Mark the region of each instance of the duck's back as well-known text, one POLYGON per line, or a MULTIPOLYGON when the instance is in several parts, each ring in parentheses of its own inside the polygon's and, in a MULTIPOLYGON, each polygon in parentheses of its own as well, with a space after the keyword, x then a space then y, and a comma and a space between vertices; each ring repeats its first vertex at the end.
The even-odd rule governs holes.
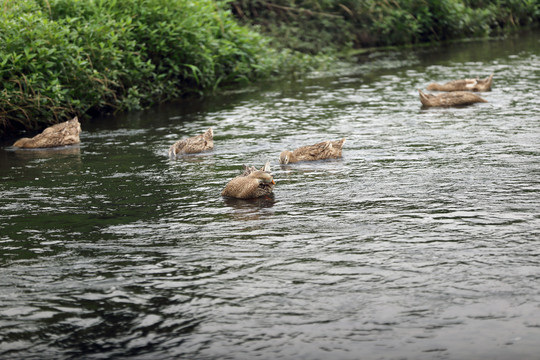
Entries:
POLYGON ((259 183, 254 177, 241 175, 236 177, 229 181, 222 192, 222 196, 232 197, 240 199, 246 199, 255 198, 271 194, 273 187, 270 185, 259 184, 259 183))
POLYGON ((469 92, 463 91, 457 91, 452 93, 443 94, 442 93, 440 97, 442 105, 446 106, 465 105, 481 102, 487 102, 477 95, 469 92))
POLYGON ((487 102, 486 100, 477 95, 470 92, 463 91, 459 91, 444 93, 437 95, 423 93, 423 92, 419 90, 420 99, 423 105, 429 107, 433 106, 437 107, 457 106, 464 105, 469 105, 475 103, 483 102, 487 102))
POLYGON ((72 145, 80 143, 80 139, 79 135, 81 131, 80 124, 77 117, 76 117, 71 120, 54 125, 47 128, 41 133, 31 138, 21 138, 12 145, 16 147, 27 148, 45 148, 61 146, 72 145))
POLYGON ((179 140, 170 147, 169 152, 169 156, 175 156, 178 154, 192 154, 209 150, 213 149, 213 133, 210 127, 205 133, 192 137, 179 140))
POLYGON ((294 150, 293 154, 297 161, 305 161, 327 159, 340 157, 342 153, 342 149, 345 139, 334 141, 326 141, 322 142, 312 145, 304 146, 294 150))

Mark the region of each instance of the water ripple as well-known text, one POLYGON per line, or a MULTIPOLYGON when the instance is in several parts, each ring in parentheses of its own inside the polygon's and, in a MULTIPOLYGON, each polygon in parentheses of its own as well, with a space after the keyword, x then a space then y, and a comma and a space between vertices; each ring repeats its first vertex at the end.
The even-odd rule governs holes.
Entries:
POLYGON ((533 37, 451 45, 435 48, 371 53, 366 62, 297 80, 269 83, 208 98, 86 124, 81 146, 60 152, 23 152, 0 148, 0 247, 0 358, 70 358, 325 359, 537 358, 540 323, 537 292, 540 227, 540 180, 537 88, 540 63, 538 40, 533 37), (486 76, 495 73, 494 91, 482 94, 490 102, 463 108, 421 109, 417 91, 432 81, 445 81, 458 77, 486 76), (269 159, 276 184, 274 199, 245 200, 224 199, 219 195, 226 182, 242 172, 242 164, 261 166, 269 159), (279 152, 313 142, 346 137, 343 159, 279 166, 279 152), (211 126, 215 129, 215 150, 170 161, 166 149, 179 138, 198 133, 211 126))

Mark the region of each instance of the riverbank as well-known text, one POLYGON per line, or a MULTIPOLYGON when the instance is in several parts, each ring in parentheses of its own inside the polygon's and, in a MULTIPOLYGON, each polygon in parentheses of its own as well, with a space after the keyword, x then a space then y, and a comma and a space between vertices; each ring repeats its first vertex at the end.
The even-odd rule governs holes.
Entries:
POLYGON ((487 0, 478 1, 456 0, 427 1, 393 0, 389 1, 367 0, 363 1, 347 0, 328 0, 323 2, 308 0, 278 0, 274 1, 256 0, 237 0, 230 3, 232 11, 242 24, 254 26, 262 33, 274 39, 274 46, 287 48, 313 54, 322 52, 331 53, 340 52, 346 49, 361 49, 375 47, 432 43, 468 38, 481 38, 505 35, 511 32, 538 25, 540 21, 540 0, 522 1, 509 1, 487 0))
POLYGON ((23 129, 36 130, 76 115, 83 119, 96 113, 138 110, 187 95, 201 93, 231 84, 245 83, 283 73, 306 71, 318 62, 314 57, 287 50, 276 50, 270 46, 268 38, 244 26, 239 25, 222 1, 154 0, 92 1, 72 0, 23 0, 15 2, 5 2, 0 17, 0 137, 23 129))
POLYGON ((241 1, 135 0, 113 1, 51 0, 22 0, 15 2, 4 2, 0 19, 0 138, 17 134, 24 130, 31 132, 77 115, 83 120, 98 114, 137 110, 189 95, 201 95, 232 84, 245 84, 261 79, 307 72, 333 63, 340 54, 356 53, 375 47, 413 45, 464 38, 494 36, 540 23, 539 0, 508 3, 486 0, 473 4, 460 0, 430 1, 334 1, 320 2, 283 0, 275 1, 241 1))

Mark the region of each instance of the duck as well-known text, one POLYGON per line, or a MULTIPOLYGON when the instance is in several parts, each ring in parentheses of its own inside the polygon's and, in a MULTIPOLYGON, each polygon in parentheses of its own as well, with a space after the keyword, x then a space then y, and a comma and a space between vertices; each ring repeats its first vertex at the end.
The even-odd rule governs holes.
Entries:
POLYGON ((462 91, 457 91, 439 94, 440 95, 427 94, 419 90, 420 100, 423 106, 428 107, 446 107, 468 105, 475 103, 487 102, 486 100, 479 96, 470 92, 462 91))
POLYGON ((168 153, 170 158, 174 159, 178 157, 183 154, 192 154, 201 152, 213 149, 214 146, 213 141, 213 132, 212 128, 208 128, 204 133, 199 135, 188 138, 182 139, 176 142, 170 146, 168 153))
POLYGON ((74 117, 73 119, 60 123, 48 127, 39 134, 31 138, 25 137, 17 140, 13 145, 13 147, 30 149, 37 148, 48 148, 79 144, 80 142, 80 137, 81 127, 77 117, 74 117))
POLYGON ((430 91, 444 91, 448 92, 459 91, 466 91, 481 92, 490 91, 492 86, 493 78, 493 74, 492 74, 484 79, 474 78, 476 79, 463 79, 450 81, 444 84, 432 83, 429 84, 426 89, 430 91))
POLYGON ((252 166, 250 167, 243 165, 244 171, 242 174, 234 178, 228 182, 222 192, 222 196, 227 197, 241 199, 251 199, 266 196, 271 196, 274 188, 275 182, 270 172, 270 163, 266 161, 266 164, 259 170, 252 166))
POLYGON ((310 161, 337 158, 342 157, 342 148, 346 139, 331 141, 325 141, 312 145, 303 146, 292 151, 286 150, 281 152, 279 160, 281 164, 295 163, 301 161, 310 161))

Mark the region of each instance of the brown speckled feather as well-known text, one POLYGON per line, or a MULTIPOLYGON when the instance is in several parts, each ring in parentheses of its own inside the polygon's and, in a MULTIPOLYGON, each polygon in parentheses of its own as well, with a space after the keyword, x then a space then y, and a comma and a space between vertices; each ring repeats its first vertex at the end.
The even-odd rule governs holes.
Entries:
POLYGON ((173 144, 169 149, 169 157, 174 158, 182 154, 190 154, 197 153, 213 149, 213 131, 210 127, 205 133, 192 137, 180 140, 173 144))
POLYGON ((434 91, 446 91, 450 92, 455 91, 472 91, 477 92, 490 91, 491 89, 493 78, 493 74, 484 79, 462 79, 458 80, 450 81, 444 84, 432 83, 427 86, 427 90, 434 91))
POLYGON ((81 127, 77 117, 76 117, 71 120, 57 124, 47 128, 41 133, 31 138, 22 138, 16 141, 13 145, 14 147, 25 148, 45 148, 63 146, 76 144, 80 143, 80 139, 79 135, 81 131, 81 127))
POLYGON ((232 197, 242 199, 246 199, 255 198, 271 194, 275 183, 269 171, 269 164, 268 161, 264 167, 258 170, 253 167, 248 167, 244 165, 244 173, 241 175, 236 177, 229 181, 222 192, 222 196, 232 197))
POLYGON ((310 161, 334 158, 338 158, 342 156, 342 150, 345 139, 344 137, 343 139, 334 141, 326 141, 311 145, 305 146, 298 148, 293 151, 283 151, 280 155, 280 163, 283 164, 293 163, 301 161, 310 161))
POLYGON ((469 92, 459 91, 444 93, 437 95, 423 93, 421 90, 419 90, 420 100, 423 105, 427 107, 445 107, 465 105, 469 105, 474 103, 487 102, 486 100, 475 94, 469 92))

